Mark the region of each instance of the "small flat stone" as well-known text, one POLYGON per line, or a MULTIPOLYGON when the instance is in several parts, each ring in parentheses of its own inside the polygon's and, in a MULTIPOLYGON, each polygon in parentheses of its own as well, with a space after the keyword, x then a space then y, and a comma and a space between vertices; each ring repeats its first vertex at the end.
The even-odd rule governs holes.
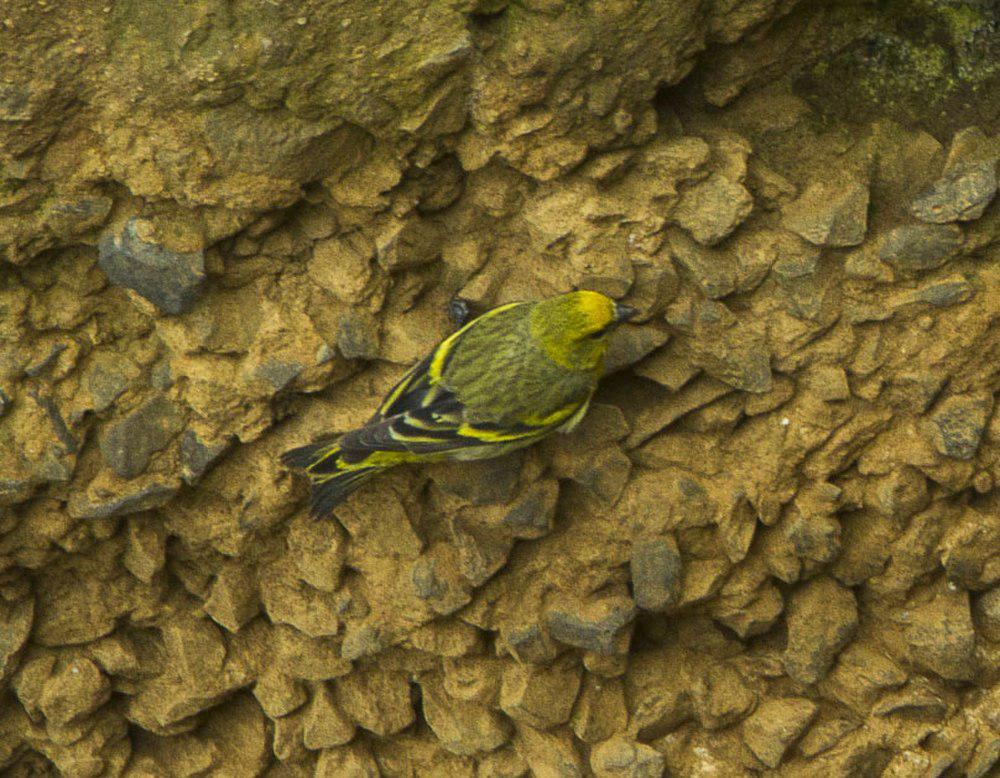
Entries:
POLYGON ((703 245, 714 245, 730 235, 749 215, 753 206, 753 198, 747 189, 737 182, 717 173, 713 173, 706 179, 684 190, 671 216, 674 222, 689 232, 694 239, 703 245))
POLYGON ((194 430, 189 429, 182 435, 180 446, 180 461, 182 469, 182 476, 189 485, 198 480, 229 446, 230 441, 226 440, 209 443, 202 440, 194 430))
POLYGON ((72 495, 67 506, 69 515, 75 518, 91 519, 106 518, 112 516, 121 516, 158 507, 166 503, 176 494, 180 487, 180 481, 155 479, 149 481, 133 482, 125 492, 96 495, 78 492, 72 495))
POLYGON ((815 182, 809 185, 799 198, 786 206, 784 213, 784 226, 815 245, 830 247, 843 247, 859 245, 864 239, 867 228, 867 214, 869 202, 869 187, 861 181, 849 181, 843 182, 815 182))
POLYGON ((665 766, 664 756, 651 746, 628 739, 626 736, 619 734, 595 746, 591 751, 590 764, 596 778, 658 778, 664 774, 665 766))
POLYGON ((916 664, 951 681, 971 681, 975 673, 974 656, 976 637, 971 616, 968 593, 962 590, 952 591, 944 590, 931 601, 906 612, 906 623, 905 635, 911 657, 916 664))
POLYGON ((926 191, 917 197, 911 206, 913 215, 925 222, 941 224, 956 221, 969 221, 979 218, 997 193, 996 160, 984 160, 957 164, 951 168, 926 191))
POLYGON ((802 698, 780 698, 765 700, 743 724, 743 740, 758 759, 770 768, 776 768, 781 762, 788 748, 804 731, 818 711, 817 705, 810 700, 802 698))
POLYGON ((682 563, 677 543, 670 535, 666 537, 637 540, 632 546, 630 562, 630 569, 633 585, 633 593, 636 604, 640 609, 652 611, 662 611, 677 601, 680 594, 682 563))
POLYGON ((958 254, 963 242, 963 233, 957 226, 949 225, 923 224, 924 225, 905 225, 895 228, 885 236, 879 250, 879 259, 896 269, 911 274, 921 273, 938 268, 958 254))
POLYGON ((819 577, 809 581, 792 595, 787 615, 788 633, 784 662, 787 674, 801 683, 815 683, 824 677, 839 652, 852 637, 858 624, 857 603, 852 592, 829 577, 819 577))
POLYGON ((552 479, 547 479, 535 483, 522 494, 501 520, 503 525, 510 530, 516 538, 534 538, 541 537, 551 531, 559 492, 558 482, 552 479))
POLYGON ((165 447, 180 430, 183 423, 183 418, 178 408, 166 397, 158 396, 111 426, 102 437, 99 445, 103 458, 118 476, 125 479, 134 478, 146 470, 153 455, 165 447))
POLYGON ((987 393, 979 395, 957 395, 943 399, 931 414, 927 427, 932 443, 939 453, 947 457, 960 460, 968 460, 974 458, 977 452, 993 407, 992 395, 987 393))
POLYGON ((151 226, 144 220, 132 218, 118 234, 107 234, 100 240, 98 263, 113 284, 133 289, 167 314, 180 314, 190 310, 200 296, 205 282, 205 261, 203 252, 175 252, 144 238, 151 226))
POLYGON ((371 319, 357 314, 351 313, 344 316, 340 321, 336 337, 336 344, 342 355, 347 359, 375 359, 378 355, 379 338, 375 323, 371 319))
POLYGON ((545 622, 551 636, 564 644, 606 654, 616 653, 622 648, 621 641, 625 628, 631 623, 635 615, 635 608, 631 601, 613 597, 591 603, 582 604, 578 607, 564 605, 551 609, 546 613, 545 622))

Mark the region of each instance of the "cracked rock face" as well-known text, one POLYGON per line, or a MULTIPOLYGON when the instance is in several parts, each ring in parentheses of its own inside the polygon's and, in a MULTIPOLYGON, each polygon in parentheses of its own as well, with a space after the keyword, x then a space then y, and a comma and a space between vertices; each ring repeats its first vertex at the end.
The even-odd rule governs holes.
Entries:
POLYGON ((469 2, 109 3, 106 12, 69 0, 52 10, 11 1, 0 15, 0 695, 0 773, 15 775, 617 776, 994 774, 1000 764, 1000 419, 1000 266, 995 89, 996 24, 973 3, 910 3, 907 29, 881 4, 774 2, 469 2), (601 388, 575 431, 498 460, 402 468, 382 475, 319 523, 306 517, 304 483, 278 464, 282 450, 361 425, 400 376, 471 312, 578 288, 601 290, 638 310, 614 335, 601 388), (979 83, 974 113, 955 96, 979 83))

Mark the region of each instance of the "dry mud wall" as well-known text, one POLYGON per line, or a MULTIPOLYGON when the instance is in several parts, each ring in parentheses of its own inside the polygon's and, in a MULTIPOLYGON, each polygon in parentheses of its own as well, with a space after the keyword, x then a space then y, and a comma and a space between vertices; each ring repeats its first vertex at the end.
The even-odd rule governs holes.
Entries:
POLYGON ((5 775, 536 776, 853 776, 996 775, 1000 755, 1000 389, 997 16, 992 2, 828 2, 785 0, 281 2, 274 0, 6 0, 0 10, 0 762, 5 775), (362 422, 386 388, 450 329, 446 303, 458 293, 478 308, 586 286, 640 308, 640 322, 622 330, 594 408, 579 431, 502 461, 398 470, 357 494, 329 521, 306 520, 303 484, 277 464, 283 449, 362 422))

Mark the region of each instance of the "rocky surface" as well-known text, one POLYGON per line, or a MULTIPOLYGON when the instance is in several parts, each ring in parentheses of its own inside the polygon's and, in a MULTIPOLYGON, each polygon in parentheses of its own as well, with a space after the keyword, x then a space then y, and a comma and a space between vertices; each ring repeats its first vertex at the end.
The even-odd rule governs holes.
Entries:
POLYGON ((249 3, 11 3, 0 15, 0 772, 12 775, 480 776, 993 775, 1000 767, 1000 455, 1000 229, 996 27, 977 2, 661 2, 249 3), (637 308, 640 316, 616 335, 600 392, 578 430, 498 461, 399 469, 354 495, 326 522, 306 518, 304 484, 277 463, 283 449, 362 423, 391 383, 452 329, 456 295, 474 310, 576 287, 599 289, 637 308))

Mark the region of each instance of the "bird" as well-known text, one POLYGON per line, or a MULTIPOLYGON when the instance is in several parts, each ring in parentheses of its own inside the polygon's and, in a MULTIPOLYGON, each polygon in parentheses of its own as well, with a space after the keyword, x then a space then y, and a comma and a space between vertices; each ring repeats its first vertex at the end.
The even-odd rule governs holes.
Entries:
POLYGON ((557 431, 570 432, 585 415, 600 378, 610 333, 620 324, 633 318, 638 311, 596 291, 576 290, 536 301, 519 301, 500 305, 464 323, 401 377, 366 424, 337 438, 329 437, 285 452, 280 459, 286 467, 304 470, 311 484, 310 515, 315 518, 328 517, 345 498, 376 474, 399 464, 492 458, 523 448, 557 431))

